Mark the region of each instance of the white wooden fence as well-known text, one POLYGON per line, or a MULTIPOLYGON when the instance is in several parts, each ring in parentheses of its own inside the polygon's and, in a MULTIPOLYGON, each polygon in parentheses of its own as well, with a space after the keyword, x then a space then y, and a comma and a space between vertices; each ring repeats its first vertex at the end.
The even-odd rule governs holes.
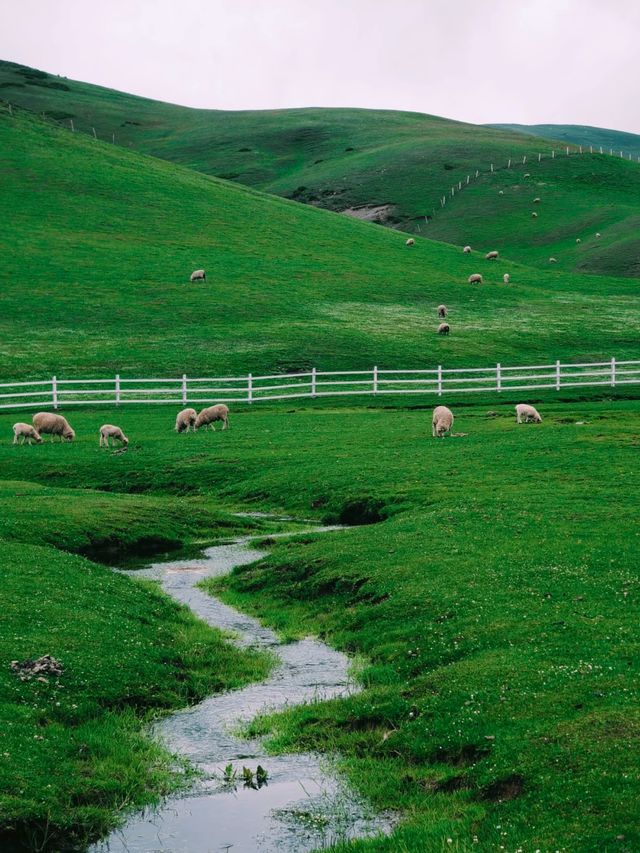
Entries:
POLYGON ((395 370, 379 369, 348 371, 322 371, 315 369, 300 373, 208 378, 126 378, 118 375, 105 379, 51 379, 0 384, 0 410, 35 408, 61 408, 80 405, 166 404, 187 405, 217 402, 244 403, 309 398, 366 395, 455 395, 480 392, 493 393, 607 386, 611 387, 640 384, 640 360, 612 360, 584 363, 560 363, 525 366, 494 365, 490 367, 453 369, 440 366, 430 369, 395 370))

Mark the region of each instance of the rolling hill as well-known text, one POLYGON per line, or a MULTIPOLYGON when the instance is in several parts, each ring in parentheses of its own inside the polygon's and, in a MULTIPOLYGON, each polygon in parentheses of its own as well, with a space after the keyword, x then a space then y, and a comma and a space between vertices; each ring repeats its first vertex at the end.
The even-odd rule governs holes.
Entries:
POLYGON ((258 192, 52 126, 28 114, 11 114, 0 110, 0 164, 5 175, 0 211, 4 223, 0 374, 15 380, 53 375, 152 375, 157 374, 226 375, 235 371, 274 372, 309 368, 423 367, 439 363, 462 366, 490 363, 537 363, 542 357, 587 360, 635 354, 640 323, 635 284, 628 280, 588 277, 521 267, 507 259, 491 264, 476 252, 469 256, 449 245, 419 238, 411 249, 400 233, 258 192), (450 307, 451 337, 436 336, 435 306, 443 301, 450 307), (201 266, 208 271, 207 285, 188 285, 190 271, 201 266), (485 286, 474 289, 467 284, 468 275, 479 270, 485 274, 485 286), (505 289, 501 276, 508 269, 513 284, 505 289))
MULTIPOLYGON (((443 217, 439 200, 477 171, 487 185, 491 181, 490 164, 500 171, 510 160, 535 162, 540 151, 549 154, 552 144, 532 135, 413 113, 349 109, 309 109, 231 112, 189 109, 57 77, 7 62, 0 64, 0 89, 6 99, 55 121, 98 138, 208 174, 302 202, 423 235, 437 222, 436 239, 454 243, 476 241, 484 234, 475 224, 484 214, 482 195, 466 194, 464 205, 452 198, 443 217)), ((508 244, 512 259, 532 264, 545 263, 549 255, 563 254, 564 269, 636 276, 636 248, 628 242, 636 227, 640 202, 635 179, 609 187, 611 165, 605 156, 588 161, 593 178, 587 188, 565 169, 557 169, 551 175, 561 203, 548 207, 546 230, 516 229, 508 244), (566 250, 564 235, 579 234, 585 225, 584 217, 573 213, 587 204, 603 215, 589 217, 594 230, 608 229, 606 250, 594 265, 566 250)), ((487 239, 493 244, 503 231, 500 219, 487 239)))
POLYGON ((550 140, 557 140, 570 145, 581 145, 586 148, 592 146, 597 152, 601 146, 605 153, 611 151, 619 156, 622 151, 626 160, 630 153, 634 159, 640 156, 640 135, 612 129, 580 125, 546 124, 526 125, 505 123, 507 124, 491 124, 485 126, 497 129, 513 131, 530 136, 538 136, 550 140))

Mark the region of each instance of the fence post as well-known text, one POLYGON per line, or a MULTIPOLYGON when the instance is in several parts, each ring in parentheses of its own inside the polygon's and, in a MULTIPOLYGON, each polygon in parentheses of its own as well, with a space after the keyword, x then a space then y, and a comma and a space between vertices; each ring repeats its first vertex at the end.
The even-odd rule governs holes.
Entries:
POLYGON ((538 161, 540 164, 541 160, 541 153, 538 153, 538 161))
POLYGON ((615 358, 611 358, 611 386, 614 387, 616 386, 616 362, 615 358))
POLYGON ((116 406, 120 404, 121 395, 120 394, 121 389, 120 388, 120 375, 116 373, 115 380, 115 402, 116 406))
POLYGON ((247 397, 247 402, 252 405, 253 399, 253 378, 251 372, 248 376, 247 397))
POLYGON ((316 382, 317 372, 315 367, 312 368, 311 387, 311 394, 312 398, 316 398, 316 382))
POLYGON ((556 390, 559 391, 561 386, 561 365, 559 360, 557 360, 556 363, 556 390))
POLYGON ((510 168, 511 166, 511 158, 509 158, 508 161, 507 168, 510 168))
POLYGON ((187 403, 187 375, 183 373, 182 378, 181 387, 182 399, 182 403, 185 404, 187 403))
POLYGON ((551 153, 552 159, 555 159, 555 149, 552 149, 552 155, 551 153))
POLYGON ((525 165, 526 163, 526 155, 524 155, 523 158, 522 164, 525 165))
POLYGON ((74 132, 75 132, 75 129, 73 120, 71 117, 70 121, 71 131, 74 132))
POLYGON ((53 375, 52 380, 52 396, 53 408, 56 409, 58 408, 58 398, 57 377, 53 375))
POLYGON ((11 103, 9 101, 8 104, 9 112, 10 116, 13 116, 12 107, 11 103))
POLYGON ((97 139, 97 136, 96 132, 95 127, 92 127, 92 130, 94 139, 97 139))
POLYGON ((496 389, 499 394, 501 391, 501 364, 497 362, 496 369, 496 389))
POLYGON ((438 364, 438 396, 442 396, 442 366, 438 364))
POLYGON ((493 174, 494 170, 494 165, 492 162, 490 166, 490 170, 493 174))
POLYGON ((374 395, 378 393, 378 367, 374 366, 372 373, 372 389, 374 395))
POLYGON ((569 156, 569 146, 567 146, 566 149, 566 155, 569 156))

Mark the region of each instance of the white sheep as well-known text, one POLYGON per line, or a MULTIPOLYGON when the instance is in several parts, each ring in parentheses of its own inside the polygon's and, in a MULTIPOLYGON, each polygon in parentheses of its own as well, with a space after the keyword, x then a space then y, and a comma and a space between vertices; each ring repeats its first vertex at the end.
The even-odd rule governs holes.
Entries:
POLYGON ((197 413, 195 409, 191 408, 186 408, 179 412, 176 418, 175 431, 179 433, 188 432, 192 429, 195 431, 195 424, 197 417, 197 413))
POLYGON ((489 251, 485 256, 485 260, 493 260, 497 259, 499 255, 498 251, 489 251))
POLYGON ((576 243, 579 244, 581 243, 581 238, 576 238, 576 243))
POLYGON ((445 406, 439 406, 434 409, 432 419, 432 437, 444 437, 445 433, 451 430, 454 420, 454 416, 450 409, 445 406))
POLYGON ((190 277, 190 282, 201 281, 206 281, 206 274, 204 269, 200 269, 193 271, 190 277))
POLYGON ((510 275, 509 273, 505 273, 503 276, 503 280, 505 284, 509 284, 510 280, 510 275))
POLYGON ((481 274, 475 273, 476 274, 471 274, 468 279, 468 283, 473 284, 478 283, 476 284, 481 284, 483 283, 483 279, 481 274))
POLYGON ((533 199, 533 203, 535 204, 539 204, 541 201, 540 197, 537 197, 533 199))
POLYGON ((449 324, 445 323, 441 323, 438 327, 438 331, 437 329, 439 335, 448 335, 450 331, 450 327, 449 324))
POLYGON ((56 414, 44 412, 40 412, 33 415, 32 420, 33 425, 40 434, 50 434, 52 442, 55 435, 59 436, 60 440, 73 441, 75 438, 75 432, 64 417, 56 414))
POLYGON ((527 423, 531 422, 536 423, 541 423, 542 419, 537 410, 532 406, 528 404, 519 404, 515 406, 516 414, 516 422, 519 424, 523 422, 527 423))
POLYGON ((413 246, 415 242, 414 238, 408 238, 405 244, 407 246, 413 246))
POLYGON ((602 235, 598 232, 596 232, 595 236, 597 237, 595 238, 600 238, 601 236, 602 235))
POLYGON ((29 445, 34 441, 39 444, 42 443, 42 438, 36 429, 31 425, 22 422, 18 422, 13 425, 13 433, 14 435, 13 444, 24 444, 26 440, 29 445), (20 442, 17 440, 21 438, 20 442))
POLYGON ((533 211, 535 212, 532 212, 531 216, 533 217, 531 218, 537 218, 538 216, 537 212, 533 211))
POLYGON ((445 304, 440 304, 437 309, 438 317, 443 319, 447 317, 448 310, 445 304))
POLYGON ((120 442, 122 446, 127 447, 129 442, 129 440, 120 427, 110 424, 105 424, 100 427, 99 433, 100 437, 99 442, 100 448, 101 446, 110 447, 110 438, 114 445, 116 440, 120 442))
POLYGON ((504 191, 502 190, 500 190, 499 193, 499 195, 504 195, 504 191))
POLYGON ((470 253, 471 253, 471 247, 468 245, 466 245, 463 249, 463 253, 467 254, 470 253))
POLYGON ((525 178, 529 178, 530 177, 530 173, 525 173, 523 177, 525 178))
POLYGON ((557 259, 554 257, 550 257, 549 259, 549 263, 557 263, 557 259))
POLYGON ((227 406, 223 404, 218 404, 204 409, 199 413, 195 422, 194 429, 204 426, 206 431, 211 426, 215 432, 214 422, 219 420, 223 422, 223 430, 228 428, 228 422, 229 410, 227 406))

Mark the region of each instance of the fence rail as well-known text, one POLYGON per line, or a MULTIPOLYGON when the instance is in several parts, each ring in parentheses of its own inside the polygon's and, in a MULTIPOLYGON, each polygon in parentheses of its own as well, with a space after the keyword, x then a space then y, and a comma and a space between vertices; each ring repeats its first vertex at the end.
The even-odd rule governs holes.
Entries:
POLYGON ((507 393, 515 391, 556 390, 584 387, 640 385, 640 360, 611 360, 586 363, 560 363, 526 366, 510 366, 499 364, 483 368, 443 368, 395 370, 373 368, 369 370, 347 371, 320 371, 316 369, 301 373, 220 377, 126 378, 119 375, 104 379, 60 379, 55 376, 45 380, 0 383, 0 410, 36 408, 60 408, 82 405, 171 404, 179 405, 208 404, 215 402, 238 403, 345 396, 382 395, 455 395, 480 392, 507 393))

